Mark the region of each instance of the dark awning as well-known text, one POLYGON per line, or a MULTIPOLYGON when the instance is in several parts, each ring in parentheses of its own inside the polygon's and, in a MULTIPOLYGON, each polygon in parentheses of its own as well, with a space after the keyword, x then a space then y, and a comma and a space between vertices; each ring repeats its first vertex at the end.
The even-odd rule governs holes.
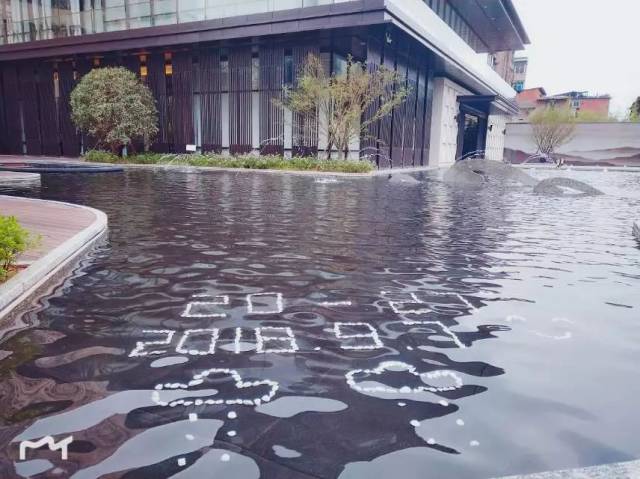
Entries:
POLYGON ((465 106, 470 109, 487 116, 494 113, 507 114, 515 115, 519 111, 518 107, 514 103, 507 101, 496 95, 466 95, 464 96, 458 96, 457 99, 461 106, 465 106))
POLYGON ((511 0, 449 0, 452 5, 487 46, 489 52, 522 50, 530 41, 516 10, 511 0))

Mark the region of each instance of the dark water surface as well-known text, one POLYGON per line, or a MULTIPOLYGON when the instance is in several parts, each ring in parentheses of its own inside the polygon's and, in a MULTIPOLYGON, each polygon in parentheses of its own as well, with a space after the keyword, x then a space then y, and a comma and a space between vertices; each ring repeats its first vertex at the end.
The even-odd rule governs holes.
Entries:
POLYGON ((638 399, 640 395, 640 248, 631 235, 632 222, 640 216, 640 173, 560 172, 592 183, 608 194, 597 198, 540 198, 527 189, 458 192, 440 182, 437 172, 416 185, 390 183, 385 179, 340 179, 336 182, 299 176, 214 172, 192 173, 136 170, 117 175, 44 175, 41 187, 0 192, 74 202, 98 208, 109 214, 110 236, 55 293, 42 299, 20 320, 32 326, 5 333, 0 347, 0 477, 113 478, 420 478, 449 479, 482 478, 640 458, 638 399), (19 461, 19 441, 51 435, 58 441, 72 434, 67 461, 58 451, 28 450, 26 461, 19 461))

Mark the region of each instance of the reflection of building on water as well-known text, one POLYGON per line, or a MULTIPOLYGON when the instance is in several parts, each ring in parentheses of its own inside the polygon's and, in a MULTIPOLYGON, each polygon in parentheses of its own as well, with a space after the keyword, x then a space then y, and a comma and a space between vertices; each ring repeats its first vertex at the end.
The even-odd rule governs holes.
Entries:
MULTIPOLYGON (((455 423, 457 413, 504 371, 474 357, 473 342, 495 337, 495 329, 478 328, 473 310, 483 307, 480 291, 501 274, 491 271, 488 253, 501 239, 500 226, 507 221, 501 197, 465 198, 435 182, 410 188, 380 180, 347 183, 349 187, 315 184, 312 179, 261 175, 249 183, 243 175, 205 174, 186 188, 183 175, 173 178, 162 171, 152 176, 134 171, 131 178, 142 176, 143 190, 127 187, 124 201, 140 202, 141 227, 136 229, 134 217, 114 212, 112 222, 112 251, 103 255, 68 286, 66 294, 36 316, 42 324, 67 336, 48 345, 42 354, 55 359, 83 346, 107 348, 45 364, 26 358, 8 383, 19 384, 25 374, 35 378, 28 390, 10 393, 21 400, 6 413, 18 417, 26 411, 71 425, 77 417, 88 421, 74 426, 73 437, 98 449, 87 454, 69 453, 77 467, 92 467, 122 448, 129 438, 177 421, 182 435, 195 435, 186 419, 190 413, 207 420, 227 420, 227 404, 205 404, 206 399, 220 400, 234 381, 214 385, 215 375, 193 388, 203 396, 195 397, 193 391, 163 389, 161 400, 167 403, 183 400, 194 404, 160 407, 150 399, 156 384, 187 384, 194 375, 213 368, 235 370, 246 383, 269 379, 280 386, 268 405, 294 395, 300 411, 285 418, 271 416, 245 404, 232 406, 239 417, 219 429, 219 439, 248 449, 264 477, 279 477, 272 446, 282 445, 300 453, 307 473, 337 478, 344 464, 366 460, 401 449, 427 445, 408 422, 416 420, 425 425, 440 418, 455 423), (371 370, 391 359, 415 368, 428 386, 441 389, 458 384, 448 371, 464 381, 461 387, 397 398, 364 394, 350 387, 345 375, 352 370, 371 370), (101 391, 86 400, 67 385, 56 387, 54 396, 40 402, 27 392, 57 381, 75 385, 90 378, 101 391), (305 410, 306 397, 335 401, 345 406, 305 410), (151 185, 172 195, 151 196, 153 205, 142 202, 151 185), (294 336, 298 351, 272 352, 294 336), (139 342, 146 343, 141 350, 159 353, 128 358, 139 342), (256 329, 261 328, 263 351, 258 353, 256 329), (126 392, 144 391, 144 403, 126 392), (52 403, 44 413, 33 404, 41 402, 52 403), (475 215, 464 220, 457 217, 466 209, 475 215), (398 305, 396 315, 388 302, 414 301, 398 305), (302 434, 314 440, 284 441, 302 434), (305 194, 309 188, 325 189, 318 195, 305 194), (251 295, 253 314, 248 314, 247 295, 251 295), (381 297, 381 290, 398 296, 381 297), (142 331, 165 331, 156 336, 142 331), (279 292, 268 297, 254 293, 279 292), (221 392, 207 397, 213 388, 221 392)), ((194 455, 167 442, 166 458, 185 457, 184 474, 198 464, 197 457, 219 457, 209 435, 209 445, 194 455)), ((390 388, 421 387, 387 374, 380 377, 390 388)), ((65 194, 71 186, 52 180, 47 188, 53 196, 65 194)), ((149 464, 139 473, 152 478, 159 470, 149 464)), ((105 194, 91 193, 92 201, 110 201, 105 194)), ((21 421, 13 437, 28 426, 29 421, 21 421)), ((359 385, 371 378, 356 376, 359 385)), ((241 460, 231 454, 228 464, 241 460)))

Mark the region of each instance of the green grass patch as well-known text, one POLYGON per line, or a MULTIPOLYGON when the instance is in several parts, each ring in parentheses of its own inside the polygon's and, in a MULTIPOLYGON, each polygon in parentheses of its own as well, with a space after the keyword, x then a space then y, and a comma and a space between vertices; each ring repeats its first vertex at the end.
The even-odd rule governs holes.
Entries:
POLYGON ((287 158, 279 156, 227 156, 212 154, 172 154, 144 153, 125 157, 121 157, 107 152, 94 150, 86 153, 84 159, 90 162, 128 164, 155 165, 165 165, 249 169, 332 172, 351 173, 367 173, 373 171, 374 167, 369 161, 351 160, 320 160, 313 158, 287 158))

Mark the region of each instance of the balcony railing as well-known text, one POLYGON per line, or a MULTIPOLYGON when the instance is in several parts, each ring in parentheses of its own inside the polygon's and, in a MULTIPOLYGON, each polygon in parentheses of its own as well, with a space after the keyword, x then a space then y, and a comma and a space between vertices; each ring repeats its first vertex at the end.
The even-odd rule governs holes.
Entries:
POLYGON ((117 0, 103 0, 103 8, 82 9, 82 5, 92 3, 87 1, 69 2, 69 8, 59 8, 66 2, 53 0, 43 0, 37 9, 27 7, 31 2, 27 0, 16 0, 20 7, 6 14, 13 17, 3 19, 4 31, 0 31, 0 44, 25 42, 147 27, 223 18, 345 2, 350 0, 117 0), (23 20, 15 22, 15 16, 22 16, 23 20))

